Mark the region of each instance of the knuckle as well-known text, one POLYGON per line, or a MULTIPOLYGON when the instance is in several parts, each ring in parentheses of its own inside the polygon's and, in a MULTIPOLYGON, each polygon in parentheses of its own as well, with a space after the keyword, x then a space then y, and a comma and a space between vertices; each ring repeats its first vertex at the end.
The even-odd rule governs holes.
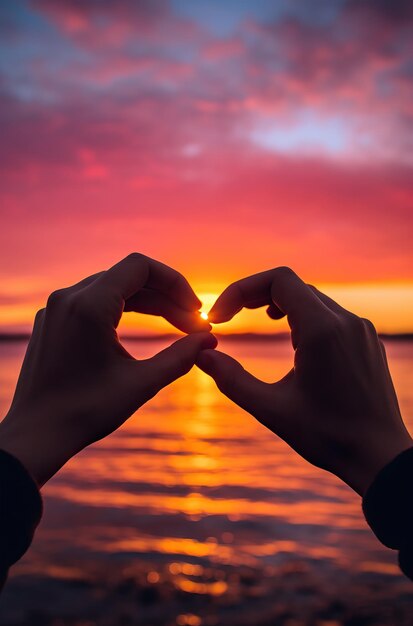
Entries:
POLYGON ((371 333, 377 334, 376 333, 376 329, 373 323, 369 319, 365 318, 361 318, 361 321, 366 329, 371 333))
POLYGON ((296 275, 295 273, 290 267, 286 266, 279 266, 274 269, 273 272, 275 276, 283 278, 287 278, 292 277, 296 275))
POLYGON ((66 291, 66 289, 60 289, 53 291, 49 296, 47 302, 47 308, 52 308, 56 307, 56 305, 60 304, 64 298, 66 291))
POLYGON ((354 314, 351 313, 343 315, 333 314, 326 318, 315 327, 313 329, 308 341, 322 344, 333 343, 338 340, 343 341, 342 339, 354 337, 361 339, 365 335, 366 331, 376 334, 375 326, 368 320, 361 318, 354 314))
POLYGON ((131 252, 131 253, 127 255, 126 260, 136 261, 140 260, 144 260, 146 257, 142 253, 136 252, 131 252))
POLYGON ((372 322, 366 318, 362 318, 354 314, 350 313, 343 317, 343 321, 346 332, 354 335, 360 337, 366 336, 366 332, 369 335, 376 335, 376 330, 372 322))
POLYGON ((148 279, 150 271, 150 258, 141 253, 137 252, 132 252, 125 257, 121 263, 125 266, 131 266, 130 269, 132 272, 135 269, 140 268, 140 270, 145 267, 147 275, 146 278, 148 279))
POLYGON ((35 324, 41 322, 41 321, 44 317, 45 311, 46 310, 44 307, 42 308, 36 312, 35 318, 34 322, 35 324))

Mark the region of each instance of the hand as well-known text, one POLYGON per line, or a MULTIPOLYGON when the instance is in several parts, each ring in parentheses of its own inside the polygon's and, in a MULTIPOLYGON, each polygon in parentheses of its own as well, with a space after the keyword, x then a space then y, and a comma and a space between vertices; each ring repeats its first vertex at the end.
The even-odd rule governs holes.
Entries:
POLYGON ((306 284, 290 268, 277 268, 241 280, 229 286, 216 301, 209 314, 211 323, 221 323, 229 320, 244 307, 255 308, 269 304, 267 311, 270 317, 276 319, 286 315, 290 326, 295 356, 293 369, 281 380, 273 384, 267 384, 250 375, 235 359, 217 351, 207 350, 200 353, 196 365, 214 378, 220 390, 284 440, 303 457, 315 465, 334 473, 360 494, 364 493, 380 469, 402 451, 412 446, 413 442, 403 423, 387 363, 384 346, 379 339, 372 323, 349 312, 318 290, 306 284))
POLYGON ((70 458, 84 447, 114 431, 134 412, 162 388, 190 370, 202 348, 214 348, 217 340, 209 333, 210 325, 202 320, 197 310, 201 304, 184 277, 165 265, 139 254, 132 254, 110 269, 85 279, 74 286, 52 293, 45 308, 38 312, 10 411, 0 425, 0 447, 17 457, 31 473, 39 485, 43 484, 70 458), (162 315, 181 330, 190 334, 148 360, 136 361, 120 344, 115 330, 124 310, 162 315))

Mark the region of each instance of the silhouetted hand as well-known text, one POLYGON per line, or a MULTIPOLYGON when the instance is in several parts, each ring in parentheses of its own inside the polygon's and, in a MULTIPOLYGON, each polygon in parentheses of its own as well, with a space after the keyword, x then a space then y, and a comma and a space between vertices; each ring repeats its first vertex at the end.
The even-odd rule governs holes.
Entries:
POLYGON ((202 370, 213 377, 221 391, 279 436, 308 461, 337 475, 359 493, 363 494, 380 469, 402 451, 412 446, 413 442, 403 423, 387 363, 384 347, 378 336, 372 323, 353 314, 313 287, 306 284, 290 269, 281 267, 246 278, 230 285, 216 301, 209 314, 211 323, 221 323, 229 320, 244 307, 255 308, 268 304, 268 315, 275 319, 287 316, 295 352, 294 367, 283 379, 273 384, 264 383, 247 372, 236 360, 218 351, 208 350, 200 353, 197 364, 202 370))
POLYGON ((216 339, 209 333, 210 325, 201 319, 197 310, 201 304, 184 277, 165 265, 139 254, 132 254, 110 269, 85 279, 74 286, 51 293, 46 308, 38 312, 10 411, 0 426, 0 447, 14 455, 23 463, 40 485, 44 484, 67 460, 87 445, 111 433, 142 405, 162 388, 189 371, 203 348, 214 348, 216 339), (137 362, 119 343, 115 330, 124 310, 162 315, 178 328, 190 334, 151 358, 137 362))

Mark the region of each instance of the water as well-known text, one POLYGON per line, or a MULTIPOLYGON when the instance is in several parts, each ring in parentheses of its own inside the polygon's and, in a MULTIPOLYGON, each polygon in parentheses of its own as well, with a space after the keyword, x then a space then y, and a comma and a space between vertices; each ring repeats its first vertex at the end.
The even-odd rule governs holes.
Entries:
MULTIPOLYGON (((212 380, 195 368, 188 375, 160 393, 117 432, 79 454, 43 489, 46 510, 32 547, 12 571, 0 605, 0 625, 106 626, 117 625, 215 625, 226 624, 259 626, 269 624, 329 626, 398 625, 413 624, 413 585, 398 572, 397 555, 381 546, 366 526, 358 497, 338 479, 307 464, 276 437, 218 392, 212 380)), ((265 380, 275 380, 290 369, 293 355, 288 342, 236 342, 225 340, 220 346, 265 380)), ((403 415, 413 431, 413 343, 389 342, 386 348, 403 415)), ((24 343, 0 344, 0 409, 3 415, 10 401, 25 348, 24 343)), ((126 348, 143 358, 163 347, 159 341, 130 343, 126 348)))

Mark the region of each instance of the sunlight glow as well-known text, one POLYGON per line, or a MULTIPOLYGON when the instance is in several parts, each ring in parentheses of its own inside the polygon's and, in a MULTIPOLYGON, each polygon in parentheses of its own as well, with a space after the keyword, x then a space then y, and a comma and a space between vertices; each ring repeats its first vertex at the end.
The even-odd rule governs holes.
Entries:
MULTIPOLYGON (((324 283, 311 280, 321 290, 352 312, 371 319, 380 333, 412 333, 413 291, 413 282, 409 281, 346 283, 324 283)), ((58 287, 59 282, 40 282, 32 293, 29 289, 31 278, 27 278, 27 296, 21 294, 23 281, 16 281, 14 288, 11 280, 0 278, 0 332, 30 332, 36 311, 44 305, 48 292, 58 287)), ((256 332, 263 333, 288 332, 288 325, 285 319, 275 321, 269 318, 262 309, 244 309, 231 320, 215 327, 219 334, 256 332)), ((123 316, 119 329, 120 335, 149 334, 171 332, 171 325, 161 317, 151 316, 131 312, 123 316)), ((195 288, 202 302, 203 311, 198 314, 204 320, 208 319, 208 313, 218 297, 218 292, 204 292, 195 288)), ((77 279, 72 276, 62 278, 60 284, 69 284, 77 279)), ((218 285, 223 290, 224 286, 218 285)), ((231 282, 232 276, 227 282, 231 282)))

